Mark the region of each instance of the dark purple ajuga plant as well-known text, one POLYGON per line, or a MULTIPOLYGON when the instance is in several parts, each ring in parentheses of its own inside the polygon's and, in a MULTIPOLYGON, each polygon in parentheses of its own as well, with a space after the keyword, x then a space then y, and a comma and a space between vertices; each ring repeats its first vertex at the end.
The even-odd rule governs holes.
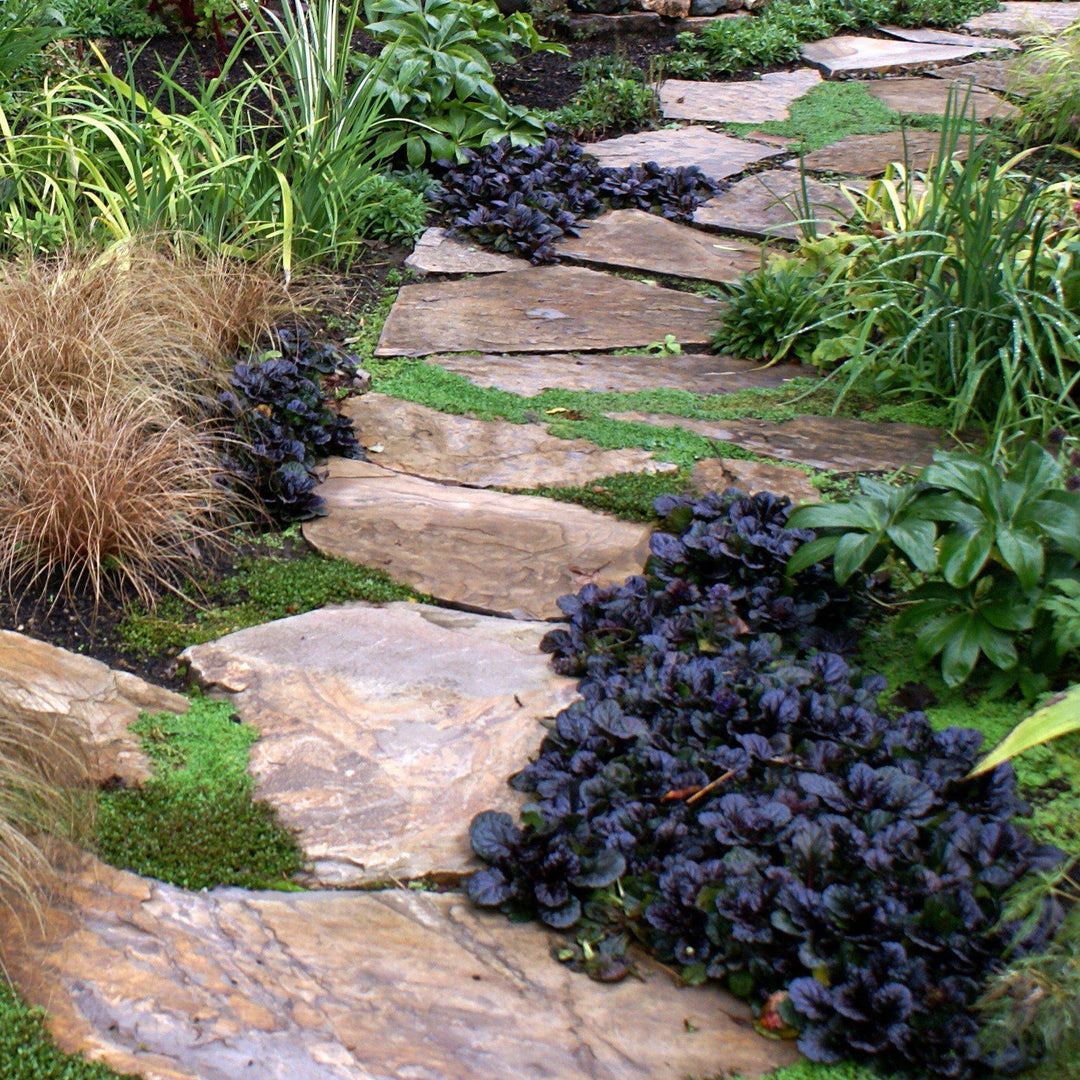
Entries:
POLYGON ((1033 933, 1002 922, 1004 893, 1025 874, 1055 866, 1062 853, 1036 845, 1013 820, 1024 812, 1009 765, 972 782, 964 779, 977 759, 982 734, 957 728, 935 731, 919 711, 887 716, 877 705, 885 681, 855 672, 843 656, 859 620, 857 596, 839 589, 827 571, 784 578, 786 558, 811 534, 784 529, 788 500, 730 492, 696 501, 662 500, 670 530, 655 534, 647 574, 613 588, 589 587, 561 602, 570 624, 547 635, 557 670, 580 677, 581 699, 558 715, 536 761, 511 780, 532 797, 519 828, 507 814, 483 813, 472 822, 473 847, 490 864, 467 883, 474 902, 528 913, 551 925, 634 935, 692 980, 715 979, 760 1006, 779 992, 804 1054, 821 1063, 857 1055, 924 1075, 967 1078, 983 1064, 973 1003, 1009 947, 1021 953, 1043 946, 1063 914, 1050 905, 1033 933))

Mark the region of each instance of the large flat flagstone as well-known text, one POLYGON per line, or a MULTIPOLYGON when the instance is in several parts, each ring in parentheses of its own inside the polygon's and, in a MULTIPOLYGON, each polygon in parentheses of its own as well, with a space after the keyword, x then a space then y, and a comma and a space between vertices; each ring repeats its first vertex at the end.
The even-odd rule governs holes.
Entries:
POLYGON ((823 182, 812 177, 801 177, 797 171, 773 169, 746 177, 698 208, 694 218, 696 224, 768 238, 802 239, 805 225, 812 221, 819 235, 831 232, 836 224, 851 216, 854 207, 840 186, 823 182))
POLYGON ((722 492, 730 488, 736 488, 749 495, 764 491, 790 498, 793 503, 820 502, 821 494, 804 471, 792 466, 779 465, 769 462, 731 458, 708 458, 697 462, 692 469, 690 479, 693 488, 700 493, 713 491, 722 492))
POLYGON ((743 274, 761 269, 763 254, 760 246, 736 240, 720 238, 646 212, 628 209, 606 214, 589 222, 579 236, 561 241, 557 249, 560 256, 599 265, 641 270, 683 278, 717 282, 736 282, 743 274))
POLYGON ((425 230, 416 242, 413 252, 405 259, 405 266, 420 274, 485 274, 525 268, 529 265, 527 261, 494 251, 466 238, 452 235, 448 229, 432 227, 425 230))
POLYGON ((990 60, 986 59, 931 70, 927 73, 936 78, 960 85, 970 84, 989 90, 1021 97, 1026 96, 1017 87, 1014 60, 990 60))
POLYGON ((661 110, 664 118, 694 120, 721 123, 758 123, 787 120, 791 104, 821 82, 821 75, 815 69, 805 68, 787 72, 783 71, 766 74, 758 80, 714 83, 672 79, 664 81, 659 88, 661 110))
POLYGON ((190 892, 88 862, 70 888, 71 905, 48 913, 48 934, 25 937, 5 909, 0 917, 11 973, 25 998, 50 1012, 50 1027, 62 1048, 148 1080, 676 1080, 717 1075, 755 1077, 796 1060, 793 1044, 767 1040, 754 1033, 748 1009, 715 987, 681 988, 658 965, 642 958, 641 977, 603 985, 571 970, 550 956, 557 937, 535 925, 514 924, 502 915, 476 912, 461 895, 407 891, 285 893, 225 890, 190 892))
MULTIPOLYGON (((807 154, 803 160, 804 169, 812 171, 872 177, 883 174, 891 162, 903 163, 909 171, 927 169, 937 157, 941 149, 942 137, 939 132, 910 129, 909 130, 867 135, 852 135, 807 154)), ((961 138, 954 147, 952 156, 962 160, 968 154, 969 146, 967 138, 961 138)))
POLYGON ((782 151, 696 126, 630 134, 588 145, 584 148, 605 166, 622 167, 650 162, 669 168, 696 166, 709 176, 718 180, 741 173, 752 164, 779 156, 782 151))
POLYGON ((623 473, 656 473, 676 470, 676 465, 656 461, 648 451, 636 448, 604 449, 584 439, 563 439, 548 434, 543 423, 517 424, 502 420, 484 420, 446 413, 422 405, 371 392, 348 402, 343 411, 352 422, 361 444, 368 449, 379 466, 419 477, 469 486, 527 489, 548 485, 576 487, 601 478, 623 473))
POLYGON ((801 51, 802 59, 830 76, 874 72, 881 73, 916 67, 923 67, 948 61, 967 58, 985 50, 974 46, 941 45, 846 35, 804 44, 801 51))
POLYGON ((1080 19, 1080 2, 1052 2, 1048 0, 1008 0, 1001 5, 1001 11, 992 11, 973 17, 964 24, 964 28, 977 32, 1012 37, 1019 37, 1034 33, 1065 30, 1080 19))
POLYGON ((294 830, 319 882, 337 886, 415 877, 459 875, 477 868, 466 836, 471 816, 487 808, 516 811, 522 799, 505 783, 536 751, 545 731, 538 721, 554 716, 576 696, 576 681, 557 676, 538 645, 550 625, 440 609, 421 604, 397 603, 381 607, 359 604, 323 609, 238 632, 183 653, 196 677, 214 693, 226 693, 244 720, 260 730, 249 759, 257 796, 273 805, 284 824, 294 830))
POLYGON ((962 109, 965 115, 981 122, 993 119, 1008 119, 1019 115, 1020 110, 989 91, 938 78, 916 77, 905 77, 869 81, 864 85, 871 95, 893 110, 903 114, 924 114, 944 116, 950 109, 955 113, 962 109))
POLYGON ((150 776, 151 764, 141 749, 140 740, 128 728, 144 712, 185 712, 190 702, 183 696, 150 684, 131 673, 113 670, 102 662, 11 631, 0 631, 0 706, 8 717, 45 729, 60 721, 74 721, 86 737, 91 775, 97 783, 120 782, 127 786, 136 785, 150 776))
POLYGON ((614 583, 640 571, 648 554, 649 529, 552 499, 446 485, 399 474, 366 462, 331 458, 328 478, 318 489, 325 500, 327 515, 303 525, 304 536, 322 553, 383 569, 394 578, 437 598, 469 609, 528 618, 558 618, 557 598, 591 582, 614 583))
POLYGON ((990 51, 1019 49, 1015 43, 997 38, 980 37, 932 27, 905 28, 894 26, 886 26, 878 28, 891 37, 916 43, 970 47, 990 51))
POLYGON ((792 378, 813 375, 806 368, 790 364, 760 365, 717 355, 684 353, 676 355, 547 354, 543 355, 449 354, 429 357, 429 362, 461 375, 477 386, 495 388, 530 397, 550 388, 604 392, 630 392, 670 388, 708 395, 729 393, 752 388, 775 387, 792 378))
POLYGON ((909 424, 869 422, 839 417, 803 415, 781 424, 752 418, 725 420, 692 419, 669 415, 627 412, 613 414, 614 419, 681 428, 721 442, 731 443, 763 456, 842 473, 920 468, 931 463, 933 451, 942 447, 941 434, 936 430, 909 424))
POLYGON ((402 288, 386 321, 376 352, 377 356, 418 356, 441 352, 493 351, 500 352, 551 352, 601 350, 649 345, 672 335, 685 347, 706 347, 711 337, 710 321, 720 308, 717 301, 577 267, 558 266, 533 268, 481 278, 420 283, 402 288))

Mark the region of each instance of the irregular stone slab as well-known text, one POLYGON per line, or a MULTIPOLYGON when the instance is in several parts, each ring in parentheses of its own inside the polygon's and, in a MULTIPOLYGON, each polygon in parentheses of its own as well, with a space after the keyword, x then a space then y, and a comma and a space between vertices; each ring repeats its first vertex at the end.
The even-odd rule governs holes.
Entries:
POLYGON ((997 38, 985 38, 931 27, 905 28, 893 26, 878 27, 886 34, 893 38, 917 43, 969 47, 990 51, 1019 49, 1015 43, 997 38))
POLYGON ((421 274, 485 274, 526 268, 529 264, 523 259, 515 258, 492 250, 470 240, 451 235, 448 229, 430 227, 417 240, 413 251, 405 261, 405 266, 421 274))
MULTIPOLYGON (((811 218, 819 234, 826 234, 853 213, 852 204, 840 186, 823 182, 810 177, 801 178, 796 170, 768 170, 742 179, 713 199, 703 204, 694 214, 696 224, 764 237, 803 238, 804 224, 811 218)), ((849 190, 857 190, 857 185, 849 185, 849 190)))
POLYGON ((285 825, 294 830, 320 884, 339 886, 431 875, 442 879, 478 868, 468 843, 468 825, 475 814, 489 807, 515 813, 522 800, 505 782, 536 753, 545 731, 538 721, 554 716, 577 696, 576 681, 557 676, 539 646, 550 625, 446 610, 421 604, 397 603, 381 607, 359 604, 323 609, 244 630, 183 653, 199 680, 214 692, 226 692, 244 719, 260 730, 249 761, 258 796, 273 805, 285 825))
POLYGON ((752 164, 780 156, 780 151, 697 126, 630 134, 588 145, 584 148, 605 166, 620 167, 652 162, 667 168, 697 166, 707 175, 718 180, 740 173, 752 164))
POLYGON ((724 394, 746 389, 777 387, 791 378, 813 376, 809 369, 791 364, 764 366, 712 354, 685 354, 657 356, 657 355, 556 354, 520 356, 450 354, 430 357, 429 362, 462 375, 477 386, 495 388, 530 397, 550 388, 604 392, 631 392, 664 388, 680 389, 699 394, 724 394))
POLYGON ((949 109, 958 112, 962 107, 965 115, 981 122, 993 119, 1009 119, 1019 115, 1020 110, 991 92, 971 86, 965 88, 956 82, 951 83, 941 79, 922 77, 908 77, 867 81, 864 86, 871 95, 893 110, 903 114, 927 114, 944 116, 949 109))
POLYGON ((927 73, 936 78, 959 84, 970 83, 982 88, 1019 97, 1026 95, 1018 88, 1013 60, 980 60, 967 63, 931 70, 927 73))
POLYGON ((766 491, 789 497, 793 503, 821 502, 821 494, 806 474, 797 468, 734 458, 711 458, 696 462, 690 477, 693 488, 703 494, 711 491, 722 492, 729 488, 736 488, 748 494, 766 491))
POLYGON ((190 705, 186 697, 148 683, 131 673, 113 670, 102 662, 5 629, 0 632, 0 707, 7 715, 30 724, 46 727, 65 718, 79 723, 89 743, 91 774, 96 783, 119 782, 128 786, 138 785, 149 776, 153 768, 141 748, 140 739, 128 729, 143 711, 185 713, 190 705))
POLYGON ((1008 37, 1019 37, 1034 33, 1065 30, 1080 19, 1080 2, 1053 2, 1049 0, 1007 0, 1000 11, 987 12, 971 19, 964 24, 964 28, 972 31, 1008 37))
POLYGON ((743 274, 760 269, 764 253, 760 246, 731 239, 723 239, 643 211, 627 209, 606 214, 588 223, 579 236, 561 241, 558 246, 559 255, 580 261, 608 266, 636 269, 683 278, 717 282, 739 281, 743 274))
POLYGON ((646 12, 654 12, 665 18, 680 19, 688 16, 691 9, 691 0, 640 0, 641 6, 646 12))
POLYGON ((705 347, 711 339, 710 321, 721 307, 716 301, 578 267, 537 267, 485 278, 423 283, 402 288, 385 323, 376 356, 420 356, 440 352, 494 351, 503 352, 548 352, 602 350, 650 345, 672 334, 684 347, 705 347))
POLYGON ((803 45, 801 52, 802 59, 830 76, 867 72, 887 72, 966 58, 986 50, 970 46, 948 46, 856 36, 843 35, 803 45))
POLYGON ((548 434, 543 423, 518 424, 500 420, 483 420, 446 413, 411 402, 372 392, 347 402, 343 411, 352 422, 362 446, 380 448, 374 458, 379 466, 427 479, 484 488, 489 487, 528 489, 548 485, 574 487, 615 474, 667 472, 677 470, 674 464, 655 461, 646 449, 604 449, 584 439, 563 439, 548 434))
POLYGON ((757 123, 786 120, 789 116, 789 105, 822 81, 819 72, 809 67, 788 72, 782 71, 764 75, 759 80, 717 83, 682 80, 665 80, 659 88, 661 110, 664 118, 693 120, 723 123, 757 123))
POLYGON ((548 931, 473 909, 461 895, 408 891, 284 893, 225 890, 190 892, 90 863, 72 887, 72 909, 50 912, 51 936, 25 940, 5 908, 0 922, 13 956, 7 961, 25 998, 51 1012, 50 1026, 61 1047, 150 1080, 628 1080, 669 1080, 722 1075, 756 1077, 797 1059, 793 1044, 767 1040, 754 1033, 748 1009, 715 987, 681 988, 657 964, 641 960, 642 978, 601 985, 557 962, 549 953, 558 939, 548 931))
POLYGON ((557 618, 560 613, 555 600, 590 583, 616 583, 640 571, 648 554, 649 529, 552 499, 444 485, 399 474, 365 462, 331 458, 328 478, 319 488, 329 514, 303 525, 304 536, 323 553, 385 570, 391 576, 437 598, 469 609, 527 618, 557 618))
MULTIPOLYGON (((883 174, 892 162, 903 163, 909 171, 921 171, 928 168, 940 152, 942 137, 939 132, 911 129, 881 134, 848 136, 834 143, 807 154, 803 160, 804 169, 811 171, 856 175, 872 177, 883 174)), ((961 160, 967 156, 969 145, 967 139, 959 139, 951 155, 961 160)))
POLYGON ((809 465, 814 468, 842 473, 919 468, 931 464, 933 451, 942 448, 942 436, 937 430, 908 424, 867 422, 840 417, 803 415, 780 424, 752 418, 725 420, 691 419, 668 415, 628 412, 613 414, 614 419, 682 428, 716 440, 731 443, 763 456, 809 465))

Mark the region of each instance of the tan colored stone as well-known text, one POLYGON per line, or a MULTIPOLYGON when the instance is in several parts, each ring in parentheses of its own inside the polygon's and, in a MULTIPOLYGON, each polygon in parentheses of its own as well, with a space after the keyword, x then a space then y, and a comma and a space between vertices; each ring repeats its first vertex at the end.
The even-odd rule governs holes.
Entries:
POLYGON ((518 424, 500 420, 484 420, 450 414, 382 394, 366 394, 347 403, 343 411, 353 423, 362 446, 380 448, 371 457, 379 466, 427 479, 470 486, 527 489, 548 485, 574 487, 608 476, 624 473, 651 473, 673 471, 677 466, 656 461, 645 449, 604 449, 584 439, 562 439, 549 434, 541 423, 518 424))
POLYGON ((628 209, 606 214, 589 222, 578 237, 565 239, 557 246, 560 256, 605 266, 634 269, 683 278, 715 282, 731 282, 739 280, 743 274, 761 269, 763 254, 761 246, 732 239, 723 239, 649 213, 628 209))
POLYGON ((544 497, 520 495, 444 485, 398 474, 366 462, 331 458, 328 478, 319 488, 329 514, 303 525, 304 536, 323 553, 386 570, 392 577, 440 599, 470 609, 528 618, 553 618, 559 615, 556 600, 590 582, 613 583, 640 572, 648 553, 649 529, 544 497))
POLYGON ((1012 42, 998 38, 987 38, 930 27, 906 28, 891 26, 879 27, 883 32, 891 37, 910 42, 975 48, 988 51, 1015 50, 1019 47, 1012 42))
POLYGON ((763 456, 808 465, 814 468, 839 472, 884 471, 922 467, 931 463, 933 451, 942 447, 942 435, 933 429, 908 424, 860 421, 841 417, 803 415, 780 424, 753 418, 722 420, 691 419, 663 414, 615 413, 613 419, 681 428, 721 442, 731 443, 763 456))
POLYGON ((671 334, 685 347, 705 347, 711 338, 710 321, 720 309, 717 301, 577 267, 537 267, 483 278, 424 283, 403 287, 384 325, 376 356, 420 356, 440 352, 490 351, 502 352, 560 352, 570 350, 602 350, 649 345, 671 334))
MULTIPOLYGON (((807 154, 803 160, 805 170, 872 177, 884 173, 891 162, 904 163, 909 171, 928 169, 941 150, 942 135, 938 132, 919 130, 909 130, 870 135, 853 135, 807 154)), ((961 160, 967 156, 969 145, 966 139, 960 139, 953 150, 953 156, 961 160)))
POLYGON ((646 12, 653 12, 665 18, 683 18, 688 16, 690 11, 690 0, 640 0, 641 6, 646 12))
POLYGON ((137 785, 150 775, 151 766, 129 726, 144 711, 186 712, 189 704, 185 697, 150 684, 130 673, 112 670, 102 662, 11 631, 0 631, 0 709, 29 723, 46 724, 61 719, 73 719, 82 726, 88 741, 94 778, 98 782, 119 781, 127 785, 137 785))
POLYGON ((948 66, 931 70, 927 73, 936 78, 959 84, 971 83, 985 89, 1020 97, 1025 95, 1018 89, 1013 60, 980 60, 962 64, 948 66))
MULTIPOLYGON (((839 185, 825 183, 812 177, 801 177, 796 170, 768 170, 745 178, 699 207, 695 214, 696 224, 770 238, 802 239, 805 222, 812 220, 818 234, 827 234, 853 213, 852 203, 839 185)), ((857 190, 857 185, 847 184, 849 190, 857 190)))
POLYGON ((452 235, 446 228, 430 227, 417 240, 413 251, 405 261, 405 266, 421 274, 485 274, 526 268, 529 264, 526 260, 509 256, 492 250, 470 240, 452 235))
POLYGON ((658 87, 662 113, 666 119, 681 119, 723 123, 758 123, 787 120, 791 103, 807 93, 822 81, 819 73, 811 67, 765 74, 758 80, 723 82, 715 83, 672 79, 665 81, 658 87))
POLYGON ((988 12, 970 19, 963 28, 977 32, 1016 38, 1029 34, 1066 30, 1080 18, 1080 2, 1054 2, 1046 0, 1007 0, 1001 6, 1001 10, 988 12))
POLYGON ((641 978, 600 984, 553 960, 554 934, 473 909, 459 894, 427 894, 404 890, 296 893, 187 892, 90 863, 75 886, 75 910, 61 917, 68 933, 46 941, 22 939, 5 910, 0 917, 12 974, 27 1000, 50 1011, 50 1028, 65 1051, 81 1051, 119 1071, 157 1080, 547 1080, 670 1080, 721 1075, 755 1077, 796 1060, 793 1044, 766 1040, 754 1033, 748 1008, 714 987, 680 988, 657 964, 641 959, 641 978))
POLYGON ((588 145, 584 148, 605 166, 622 167, 654 161, 662 167, 698 166, 707 176, 720 180, 740 173, 752 164, 779 156, 779 151, 698 126, 630 134, 588 145))
POLYGON ((683 353, 676 355, 547 354, 543 355, 449 354, 430 357, 428 362, 462 375, 477 386, 495 388, 530 397, 550 388, 607 392, 631 392, 664 388, 680 389, 697 394, 723 394, 751 388, 776 387, 792 378, 813 375, 806 368, 790 364, 760 365, 716 355, 683 353))
POLYGON ((734 458, 711 458, 698 461, 691 472, 691 482, 696 491, 703 493, 713 491, 722 492, 729 488, 736 488, 748 494, 766 491, 789 497, 793 503, 820 502, 821 494, 805 473, 794 467, 777 465, 761 461, 752 461, 734 458))
POLYGON ((964 59, 986 50, 971 46, 940 45, 876 38, 844 35, 805 44, 801 51, 802 59, 829 76, 872 72, 883 73, 912 68, 924 67, 952 60, 964 59))
POLYGON ((962 107, 964 115, 981 122, 993 119, 1010 119, 1019 115, 1020 110, 991 92, 973 87, 959 88, 960 84, 928 77, 908 77, 868 81, 865 85, 868 92, 891 109, 902 114, 923 114, 944 116, 950 108, 956 114, 962 107))
POLYGON ((485 808, 516 810, 521 799, 505 782, 536 752, 544 732, 539 721, 554 716, 576 696, 576 681, 556 675, 538 643, 551 627, 403 602, 380 607, 360 604, 324 609, 248 629, 183 653, 198 679, 213 692, 229 694, 243 719, 260 730, 249 761, 258 796, 273 805, 284 824, 295 831, 320 883, 337 886, 429 875, 459 875, 477 868, 466 837, 470 818, 485 808))

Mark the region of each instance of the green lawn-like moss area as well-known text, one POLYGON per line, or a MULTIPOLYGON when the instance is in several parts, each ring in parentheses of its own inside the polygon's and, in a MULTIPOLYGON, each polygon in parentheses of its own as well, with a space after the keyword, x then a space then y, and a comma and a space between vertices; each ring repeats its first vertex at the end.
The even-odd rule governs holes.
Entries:
POLYGON ((256 729, 235 719, 229 704, 195 696, 189 711, 181 716, 166 714, 145 715, 133 727, 154 764, 154 776, 140 789, 104 792, 100 795, 96 838, 99 855, 115 866, 193 890, 225 885, 253 888, 289 887, 290 878, 302 868, 303 857, 295 837, 278 822, 271 806, 253 799, 253 782, 247 770, 249 748, 258 736, 256 729))

